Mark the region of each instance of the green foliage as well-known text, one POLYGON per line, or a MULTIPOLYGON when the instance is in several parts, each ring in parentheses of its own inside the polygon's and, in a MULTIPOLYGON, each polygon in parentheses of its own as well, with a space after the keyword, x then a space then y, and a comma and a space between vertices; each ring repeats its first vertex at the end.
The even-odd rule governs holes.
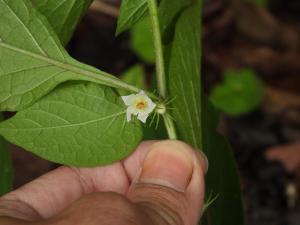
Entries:
POLYGON ((8 140, 46 159, 56 162, 68 165, 85 166, 94 166, 106 164, 119 160, 130 153, 138 144, 142 136, 141 128, 138 122, 127 123, 125 113, 125 106, 120 98, 110 88, 91 83, 83 84, 66 84, 59 87, 54 91, 27 109, 19 113, 11 119, 0 124, 0 133, 8 140))
POLYGON ((155 56, 153 42, 152 32, 151 27, 151 23, 149 17, 145 17, 134 25, 131 30, 131 37, 130 44, 135 53, 139 56, 139 58, 148 63, 154 63, 155 61, 155 56))
POLYGON ((186 8, 193 3, 193 0, 177 0, 173 1, 167 0, 165 0, 161 2, 159 10, 160 26, 163 39, 164 43, 169 41, 170 36, 174 35, 174 28, 177 17, 179 17, 181 12, 186 8))
MULTIPOLYGON (((126 82, 126 83, 131 84, 142 90, 146 90, 145 79, 145 75, 146 77, 143 67, 140 65, 138 64, 131 67, 120 76, 120 80, 121 79, 126 82)), ((119 91, 120 95, 128 95, 129 93, 128 91, 120 90, 119 91)))
POLYGON ((184 140, 196 147, 200 147, 202 142, 201 137, 202 137, 201 130, 201 114, 200 101, 199 99, 201 95, 200 88, 200 29, 199 31, 200 23, 199 6, 193 5, 184 11, 177 21, 175 29, 175 35, 173 41, 169 47, 170 54, 169 57, 168 74, 169 80, 169 95, 175 98, 172 105, 176 110, 174 110, 174 116, 180 137, 184 140), (192 24, 191 21, 195 21, 192 24))
POLYGON ((129 29, 135 24, 144 16, 145 16, 148 10, 148 4, 147 0, 122 0, 121 4, 120 13, 117 26, 116 35, 118 35, 128 29, 129 29))
MULTIPOLYGON (((168 52, 167 55, 169 91, 169 96, 176 97, 172 105, 175 109, 173 115, 175 121, 178 129, 179 137, 193 146, 204 151, 207 155, 210 163, 209 171, 206 177, 206 193, 215 193, 218 197, 207 210, 202 219, 202 224, 213 225, 243 225, 243 214, 238 173, 232 152, 229 146, 223 137, 216 132, 218 120, 218 115, 214 108, 208 103, 205 97, 201 95, 200 68, 200 23, 200 18, 199 4, 194 4, 188 8, 179 0, 182 4, 182 8, 177 7, 178 12, 169 12, 170 14, 176 15, 173 36, 170 43, 166 43, 168 52)), ((168 13, 168 4, 175 4, 174 0, 166 0, 166 4, 165 13, 168 13)))
POLYGON ((85 80, 92 81, 111 86, 118 87, 119 80, 113 76, 78 62, 70 57, 60 43, 57 37, 46 20, 34 9, 28 0, 18 1, 12 1, 4 0, 0 2, 0 13, 2 16, 0 22, 0 59, 1 63, 0 74, 0 110, 8 110, 13 111, 22 109, 27 107, 49 92, 59 84, 68 80, 85 80))
POLYGON ((70 39, 75 29, 77 24, 86 11, 93 1, 94 0, 38 0, 34 2, 37 10, 47 18, 52 27, 59 37, 64 46, 70 39))
MULTIPOLYGON (((71 58, 64 49, 49 24, 32 6, 28 0, 18 1, 2 0, 0 4, 0 14, 4 15, 0 21, 0 57, 1 61, 0 80, 0 110, 20 110, 28 107, 55 88, 60 83, 70 80, 86 80, 117 87, 118 83, 127 87, 127 84, 110 75, 78 62, 71 58)), ((82 109, 73 112, 79 120, 65 120, 70 122, 71 126, 66 126, 60 119, 60 114, 71 115, 72 104, 61 107, 59 102, 53 103, 54 108, 47 108, 47 99, 55 99, 56 93, 73 96, 74 103, 86 96, 80 94, 78 86, 63 86, 53 93, 31 107, 19 113, 12 119, 1 124, 1 132, 5 138, 49 160, 69 165, 82 165, 89 166, 106 164, 125 156, 139 143, 138 137, 142 136, 136 125, 124 125, 125 115, 116 116, 120 112, 115 108, 103 105, 104 112, 93 112, 92 105, 82 104, 82 109), (93 149, 101 149, 95 157, 83 152, 84 146, 91 147, 83 141, 79 141, 81 136, 98 137, 102 141, 113 137, 119 133, 128 138, 128 142, 122 142, 122 138, 113 145, 102 146, 105 142, 90 143, 93 149), (61 153, 59 149, 66 144, 71 133, 79 139, 74 143, 74 137, 70 142, 78 147, 71 152, 69 148, 63 149, 61 153), (83 112, 92 114, 86 117, 87 121, 81 121, 77 116, 83 112), (31 118, 27 112, 31 112, 35 115, 40 112, 36 118, 31 118), (111 152, 107 146, 113 147, 114 149, 121 148, 116 152, 111 152), (104 130, 106 124, 110 124, 113 128, 104 130), (27 140, 34 137, 36 142, 28 143, 27 140), (58 133, 63 138, 55 138, 58 133), (138 133, 129 134, 132 130, 138 133), (15 129, 8 127, 13 124, 15 129), (84 158, 76 156, 86 155, 84 158), (68 92, 63 91, 67 87, 68 92), (52 118, 57 116, 56 121, 52 118), (17 135, 23 133, 28 135, 17 135), (80 128, 80 132, 75 130, 80 128), (50 127, 49 122, 53 123, 50 127), (55 145, 51 141, 55 141, 55 145)), ((93 99, 102 99, 103 104, 110 105, 114 91, 110 88, 98 85, 98 92, 91 92, 93 99)), ((101 103, 94 100, 94 104, 98 105, 101 103)), ((119 107, 121 103, 115 101, 114 106, 118 103, 119 107)))
MULTIPOLYGON (((10 153, 8 147, 7 149, 7 144, 5 140, 0 136, 0 196, 10 191, 12 187, 12 177, 13 177, 12 173, 12 169, 10 153)), ((2 121, 2 114, 0 114, 0 121, 2 121)))
POLYGON ((202 219, 202 225, 240 225, 244 224, 243 210, 240 187, 238 170, 236 165, 234 156, 230 146, 224 137, 215 131, 218 125, 219 119, 219 114, 214 107, 205 96, 203 96, 202 103, 202 129, 203 141, 202 148, 205 152, 209 160, 210 167, 206 176, 206 193, 213 193, 217 195, 217 198, 207 210, 202 219))
MULTIPOLYGON (((8 110, 19 111, 14 117, 0 124, 0 134, 10 141, 46 159, 68 165, 85 166, 94 166, 111 163, 128 155, 137 145, 143 136, 140 124, 136 121, 128 123, 125 116, 126 107, 117 93, 112 87, 133 92, 139 91, 142 78, 142 67, 135 67, 122 77, 126 83, 106 73, 76 61, 68 55, 59 39, 65 44, 73 31, 75 25, 90 2, 86 1, 80 5, 68 8, 73 2, 62 1, 60 6, 54 1, 43 1, 36 6, 48 19, 50 23, 34 9, 29 0, 0 0, 0 62, 0 111, 8 110), (66 29, 61 22, 65 21, 66 29)), ((207 193, 215 193, 218 197, 207 210, 202 223, 212 225, 242 225, 243 221, 238 176, 232 153, 228 144, 216 131, 218 114, 201 93, 200 72, 201 52, 200 39, 200 0, 162 0, 159 7, 160 24, 165 48, 165 57, 167 73, 168 99, 174 99, 172 103, 172 113, 180 139, 199 149, 203 149, 209 158, 210 168, 206 178, 207 193)), ((133 26, 147 14, 148 0, 123 0, 117 30, 118 34, 133 26)), ((159 133, 144 127, 149 133, 145 132, 144 137, 154 137, 159 133)), ((152 3, 152 19, 156 22, 156 4, 152 3)), ((160 67, 163 60, 162 54, 158 50, 156 54, 160 67)), ((140 32, 149 32, 146 36, 150 38, 150 29, 144 24, 140 32)), ((156 32, 156 50, 160 48, 159 32, 156 32)), ((159 28, 152 23, 152 28, 159 28)), ((150 96, 157 101, 157 97, 150 96)))
POLYGON ((236 116, 250 112, 257 108, 260 104, 262 100, 263 94, 263 87, 261 82, 253 71, 248 69, 244 69, 239 71, 227 71, 224 76, 224 82, 215 86, 211 94, 211 98, 215 106, 220 109, 227 114, 236 116))

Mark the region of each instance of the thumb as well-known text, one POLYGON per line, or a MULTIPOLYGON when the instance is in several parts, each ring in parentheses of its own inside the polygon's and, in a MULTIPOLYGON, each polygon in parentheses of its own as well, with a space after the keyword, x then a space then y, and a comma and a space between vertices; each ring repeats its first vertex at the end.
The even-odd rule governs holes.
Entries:
POLYGON ((148 217, 149 224, 170 225, 196 225, 198 221, 203 206, 204 192, 204 174, 207 168, 207 162, 206 157, 201 154, 188 145, 182 142, 169 140, 158 142, 151 146, 143 162, 141 172, 132 184, 127 195, 129 199, 137 204, 139 209, 148 217))

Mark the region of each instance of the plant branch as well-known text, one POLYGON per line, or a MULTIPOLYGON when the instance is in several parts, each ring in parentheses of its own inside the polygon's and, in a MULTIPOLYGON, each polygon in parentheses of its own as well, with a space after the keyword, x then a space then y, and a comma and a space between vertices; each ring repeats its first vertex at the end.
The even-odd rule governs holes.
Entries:
POLYGON ((148 0, 149 12, 151 20, 153 33, 153 38, 156 57, 156 66, 157 86, 159 94, 161 97, 165 98, 167 93, 166 92, 166 84, 165 69, 163 52, 161 35, 159 22, 157 8, 157 4, 156 0, 148 0))
POLYGON ((170 139, 177 139, 176 131, 173 120, 172 119, 170 115, 166 113, 167 114, 163 114, 163 118, 164 122, 168 135, 170 139))
MULTIPOLYGON (((160 29, 159 18, 158 20, 157 0, 148 0, 148 4, 150 17, 152 26, 153 35, 153 39, 155 51, 156 59, 156 71, 157 83, 157 87, 159 94, 162 98, 166 98, 167 97, 167 93, 166 89, 167 89, 166 81, 165 68, 163 50, 162 39, 160 29)), ((162 114, 162 115, 167 132, 170 139, 177 139, 176 131, 174 123, 171 117, 168 113, 167 113, 162 114)))

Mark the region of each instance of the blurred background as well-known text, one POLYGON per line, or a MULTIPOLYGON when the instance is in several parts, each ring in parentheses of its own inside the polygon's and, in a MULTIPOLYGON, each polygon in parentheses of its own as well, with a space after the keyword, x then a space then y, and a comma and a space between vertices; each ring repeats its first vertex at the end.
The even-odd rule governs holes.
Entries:
MULTIPOLYGON (((300 0, 206 0, 202 10, 203 20, 202 41, 203 47, 202 70, 202 87, 214 104, 222 113, 219 129, 229 140, 233 148, 241 175, 241 181, 247 225, 298 225, 300 221, 300 205, 299 201, 300 179, 300 0)), ((96 0, 80 24, 67 48, 71 55, 81 61, 122 77, 129 82, 133 82, 142 88, 151 87, 154 58, 150 27, 147 17, 130 31, 116 38, 115 32, 120 0, 96 0)), ((18 187, 57 166, 34 156, 11 145, 15 174, 14 187, 18 187)))

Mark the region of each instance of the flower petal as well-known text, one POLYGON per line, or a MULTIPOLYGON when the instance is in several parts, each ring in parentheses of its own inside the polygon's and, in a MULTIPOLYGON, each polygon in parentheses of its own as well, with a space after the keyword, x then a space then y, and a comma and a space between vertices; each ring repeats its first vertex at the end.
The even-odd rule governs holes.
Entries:
POLYGON ((152 102, 151 98, 150 101, 148 103, 148 107, 150 112, 151 112, 156 108, 156 104, 153 102, 152 102))
POLYGON ((139 90, 141 91, 137 94, 141 95, 146 96, 148 97, 143 90, 139 90))
POLYGON ((121 96, 122 100, 124 101, 125 105, 129 106, 133 104, 135 100, 136 96, 135 94, 130 94, 132 95, 125 96, 121 96))
POLYGON ((139 113, 137 118, 141 121, 141 122, 146 123, 146 121, 149 115, 148 113, 139 113))

